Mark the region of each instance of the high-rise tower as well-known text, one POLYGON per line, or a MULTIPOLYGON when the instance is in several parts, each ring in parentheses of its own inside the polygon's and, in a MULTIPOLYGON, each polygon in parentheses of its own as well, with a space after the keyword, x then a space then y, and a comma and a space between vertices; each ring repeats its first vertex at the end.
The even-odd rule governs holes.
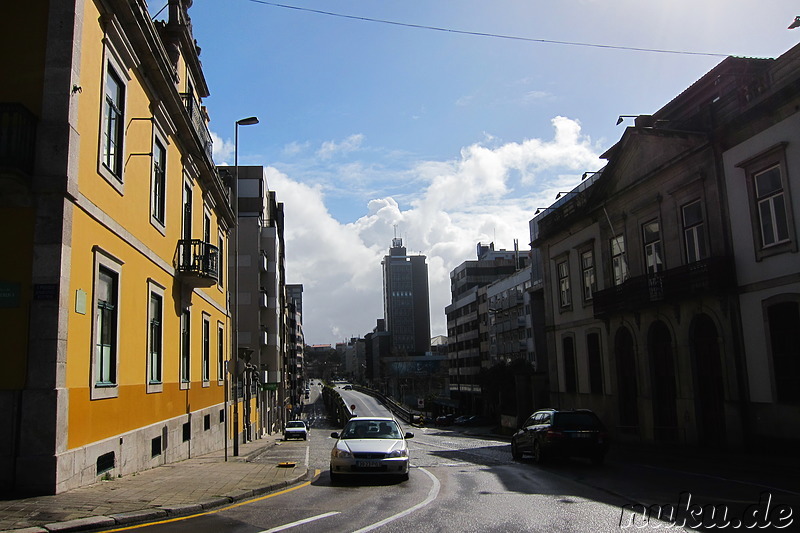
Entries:
POLYGON ((426 256, 422 255, 408 256, 401 238, 395 237, 388 255, 382 261, 383 277, 384 315, 387 329, 391 335, 392 351, 397 354, 412 355, 423 355, 430 351, 430 316, 428 278, 426 256))

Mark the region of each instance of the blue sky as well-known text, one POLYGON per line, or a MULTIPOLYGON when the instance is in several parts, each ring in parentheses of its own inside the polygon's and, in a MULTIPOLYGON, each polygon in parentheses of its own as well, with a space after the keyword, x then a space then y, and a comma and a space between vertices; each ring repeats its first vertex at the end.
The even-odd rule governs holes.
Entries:
MULTIPOLYGON (((615 126, 617 116, 654 113, 727 56, 776 57, 800 41, 800 30, 786 29, 800 10, 797 0, 562 0, 557 2, 534 0, 284 0, 283 7, 260 0, 196 0, 189 11, 211 95, 204 102, 209 111, 217 164, 233 164, 234 121, 255 114, 262 123, 239 129, 239 163, 266 166, 269 184, 286 207, 287 282, 304 284, 304 331, 309 344, 332 343, 367 334, 382 315, 381 263, 396 229, 410 251, 428 256, 431 298, 432 334, 446 334, 445 306, 450 303, 449 272, 463 261, 474 259, 476 243, 494 241, 497 248, 511 249, 515 238, 528 250, 528 223, 536 208, 551 204, 557 193, 577 185, 583 172, 601 168, 600 155, 621 137, 625 125, 615 126), (308 10, 395 22, 390 24, 317 13, 308 10), (460 32, 502 35, 519 39, 464 34, 460 32), (429 26, 448 31, 414 28, 405 25, 429 26), (684 52, 638 51, 630 48, 684 52)), ((151 2, 151 14, 160 9, 162 0, 151 2)))

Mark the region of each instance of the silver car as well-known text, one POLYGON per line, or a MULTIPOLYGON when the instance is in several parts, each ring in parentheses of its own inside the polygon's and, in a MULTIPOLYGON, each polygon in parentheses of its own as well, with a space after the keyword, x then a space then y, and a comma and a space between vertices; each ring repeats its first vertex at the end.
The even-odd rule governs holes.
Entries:
POLYGON ((368 474, 395 475, 406 481, 409 476, 409 455, 406 440, 414 437, 413 433, 408 432, 403 434, 398 424, 392 417, 354 417, 348 421, 341 433, 333 432, 330 437, 337 439, 331 452, 330 467, 331 481, 338 481, 345 475, 368 474))
POLYGON ((292 438, 307 440, 308 436, 308 428, 305 422, 298 420, 287 422, 286 426, 284 430, 284 440, 288 440, 292 438))

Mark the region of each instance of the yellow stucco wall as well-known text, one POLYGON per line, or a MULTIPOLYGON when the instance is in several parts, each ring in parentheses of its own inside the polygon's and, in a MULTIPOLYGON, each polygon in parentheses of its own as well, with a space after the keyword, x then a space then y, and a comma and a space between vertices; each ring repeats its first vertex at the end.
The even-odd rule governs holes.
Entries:
MULTIPOLYGON (((129 70, 125 103, 125 130, 123 191, 116 189, 98 171, 100 129, 103 97, 103 30, 94 3, 87 2, 82 36, 83 50, 81 65, 82 92, 80 96, 78 119, 80 146, 78 181, 80 196, 73 210, 71 252, 66 383, 69 390, 69 449, 224 402, 224 388, 217 380, 217 323, 225 324, 225 358, 228 352, 229 327, 225 311, 226 297, 224 289, 216 286, 193 291, 173 276, 176 252, 182 229, 182 192, 184 180, 184 149, 172 138, 167 138, 167 212, 164 234, 150 222, 151 171, 152 159, 149 155, 153 142, 152 121, 131 119, 152 117, 150 99, 137 72, 129 70), (91 400, 91 369, 93 354, 93 285, 95 254, 99 249, 121 261, 118 311, 120 319, 116 398, 91 400), (164 287, 163 348, 162 392, 147 393, 148 279, 164 287), (191 382, 188 390, 181 390, 179 377, 180 343, 180 298, 191 305, 191 382), (207 388, 202 385, 202 321, 205 312, 210 320, 210 380, 207 388), (80 290, 86 294, 86 314, 76 311, 76 298, 80 290)), ((202 238, 204 193, 199 181, 193 182, 193 238, 202 238)), ((211 243, 216 245, 218 232, 217 213, 211 208, 211 243)))

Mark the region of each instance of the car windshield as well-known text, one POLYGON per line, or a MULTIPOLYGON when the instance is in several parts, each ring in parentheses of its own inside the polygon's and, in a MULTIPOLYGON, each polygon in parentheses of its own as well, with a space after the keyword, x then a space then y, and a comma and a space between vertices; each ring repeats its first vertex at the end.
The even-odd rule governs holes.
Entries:
POLYGON ((393 421, 361 420, 363 421, 352 421, 347 424, 342 433, 341 439, 400 439, 401 435, 397 424, 393 421))
POLYGON ((567 413, 561 412, 563 413, 556 413, 553 426, 562 429, 570 430, 571 429, 601 429, 601 424, 598 418, 591 413, 580 413, 582 412, 567 413))
POLYGON ((299 421, 292 421, 287 423, 287 428, 304 428, 304 423, 299 421))

